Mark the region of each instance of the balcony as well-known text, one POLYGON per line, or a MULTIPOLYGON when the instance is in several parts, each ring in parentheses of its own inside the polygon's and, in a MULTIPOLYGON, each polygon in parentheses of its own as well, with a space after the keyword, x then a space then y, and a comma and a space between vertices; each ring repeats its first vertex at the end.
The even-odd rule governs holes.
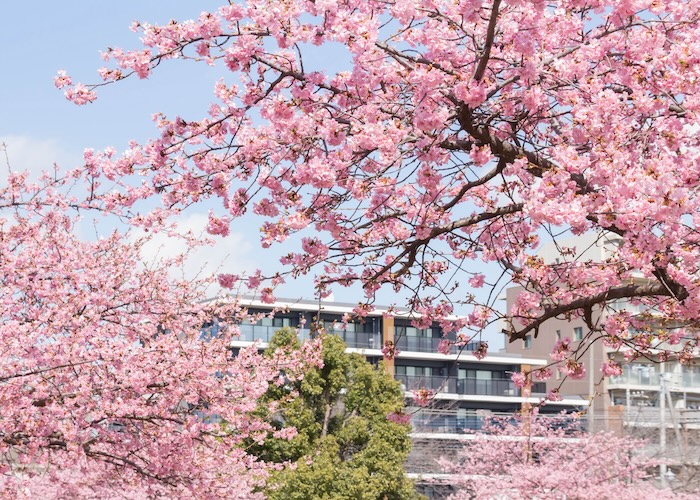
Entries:
MULTIPOLYGON (((696 372, 686 372, 681 374, 680 379, 680 386, 688 388, 696 388, 696 389, 700 388, 700 373, 696 372)), ((671 382, 673 385, 673 378, 671 382)))
MULTIPOLYGON (((443 339, 444 338, 439 338, 423 336, 409 336, 403 335, 399 336, 397 333, 396 340, 396 346, 399 351, 414 352, 426 352, 433 353, 438 352, 438 346, 443 339)), ((461 350, 470 352, 475 350, 479 347, 479 342, 471 342, 462 348, 451 343, 449 354, 458 354, 461 350)), ((454 342, 454 339, 446 339, 452 342, 454 342)))
POLYGON ((519 395, 519 391, 515 386, 511 380, 497 379, 485 380, 473 378, 457 379, 457 394, 484 395, 509 396, 515 396, 519 395))
POLYGON ((422 389, 426 389, 438 394, 438 392, 465 395, 513 396, 519 396, 519 391, 515 386, 512 381, 504 379, 497 379, 485 380, 473 378, 466 378, 460 379, 435 376, 422 376, 396 375, 395 378, 401 382, 406 389, 410 391, 422 389))
POLYGON ((348 331, 336 329, 327 329, 328 332, 338 336, 343 339, 349 348, 374 349, 382 349, 382 337, 381 333, 369 333, 348 331))
POLYGON ((412 431, 420 433, 450 433, 450 434, 481 430, 487 420, 483 417, 471 416, 464 418, 453 417, 433 418, 412 418, 411 423, 412 431))
MULTIPOLYGON (((495 423, 495 430, 506 424, 516 425, 518 420, 516 415, 512 413, 496 412, 490 412, 481 415, 477 412, 458 415, 452 412, 430 412, 418 411, 413 416, 411 420, 412 433, 469 433, 483 430, 495 423)), ((564 428, 568 432, 584 431, 587 423, 584 419, 560 416, 538 415, 537 420, 545 425, 554 429, 564 428)))
MULTIPOLYGON (((239 324, 240 336, 234 340, 251 342, 256 340, 269 343, 274 333, 281 329, 283 327, 275 326, 266 326, 246 324, 239 324)), ((310 336, 310 330, 306 329, 298 329, 298 337, 300 341, 306 341, 310 336)))
MULTIPOLYGON (((381 333, 348 332, 350 331, 328 329, 327 331, 342 338, 350 348, 381 349, 382 347, 381 333)), ((257 340, 264 342, 269 343, 274 333, 283 327, 277 326, 266 326, 247 324, 239 324, 240 336, 235 340, 251 342, 257 340)), ((300 341, 304 341, 310 338, 311 331, 308 329, 298 329, 300 341)), ((210 327, 210 334, 216 334, 215 327, 210 327)))
POLYGON ((646 386, 654 386, 658 387, 660 384, 660 376, 658 372, 652 371, 639 371, 625 370, 621 375, 610 377, 609 382, 612 385, 623 385, 646 386))

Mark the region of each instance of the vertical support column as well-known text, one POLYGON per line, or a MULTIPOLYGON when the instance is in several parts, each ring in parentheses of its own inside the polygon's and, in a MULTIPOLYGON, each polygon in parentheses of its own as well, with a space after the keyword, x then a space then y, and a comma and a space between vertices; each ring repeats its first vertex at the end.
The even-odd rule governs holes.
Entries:
POLYGON ((588 345, 589 353, 588 367, 589 375, 589 381, 588 393, 589 405, 587 410, 588 432, 595 432, 595 413, 596 409, 595 402, 596 393, 595 388, 594 373, 599 373, 594 370, 595 362, 594 353, 595 349, 595 345, 588 345))
MULTIPOLYGON (((520 365, 520 371, 528 374, 526 378, 526 384, 521 390, 521 397, 525 398, 529 398, 531 394, 532 388, 531 365, 527 364, 520 365)), ((521 404, 521 410, 523 415, 531 409, 531 404, 524 400, 521 404)))
POLYGON ((530 441, 532 416, 531 405, 527 400, 531 394, 532 386, 531 365, 527 364, 524 364, 520 366, 521 373, 527 373, 525 385, 521 390, 521 396, 524 400, 521 404, 521 414, 523 418, 523 434, 527 437, 523 444, 523 458, 525 463, 528 464, 531 462, 532 458, 531 439, 530 441))
MULTIPOLYGON (((384 315, 382 319, 382 334, 383 346, 386 347, 390 346, 395 347, 394 324, 394 317, 392 316, 384 315)), ((387 372, 393 376, 395 373, 394 364, 394 356, 390 358, 384 357, 384 365, 387 372)))
MULTIPOLYGON (((664 370, 664 363, 660 363, 659 390, 659 408, 660 412, 659 417, 659 437, 660 457, 666 457, 666 421, 665 417, 666 409, 666 380, 664 370)), ((660 471, 660 480, 662 488, 666 488, 668 486, 667 481, 667 464, 663 462, 659 465, 660 471)))

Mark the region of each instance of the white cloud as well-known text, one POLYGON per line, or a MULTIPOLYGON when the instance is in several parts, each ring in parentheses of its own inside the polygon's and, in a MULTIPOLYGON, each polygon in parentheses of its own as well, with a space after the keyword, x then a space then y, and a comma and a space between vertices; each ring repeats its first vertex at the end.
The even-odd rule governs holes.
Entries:
MULTIPOLYGON (((203 277, 221 273, 239 274, 244 273, 250 274, 260 265, 255 259, 253 251, 256 246, 244 233, 231 232, 227 237, 211 238, 215 244, 202 246, 187 252, 187 245, 184 240, 161 233, 155 234, 142 250, 142 258, 148 264, 156 262, 161 259, 173 258, 181 254, 187 253, 182 268, 174 268, 171 273, 173 277, 182 278, 190 280, 198 276, 203 277)), ((195 213, 178 220, 178 233, 185 234, 189 231, 195 236, 208 237, 204 230, 208 221, 208 215, 199 213, 195 213)), ((144 235, 143 231, 135 231, 131 234, 134 239, 144 235)), ((220 290, 216 288, 212 293, 216 293, 220 290)))
POLYGON ((82 164, 82 152, 70 151, 62 146, 56 139, 41 139, 29 136, 17 135, 0 136, 0 143, 2 147, 0 153, 1 171, 7 172, 7 163, 12 171, 30 171, 33 178, 37 178, 42 171, 52 170, 55 163, 64 169, 70 169, 82 164))

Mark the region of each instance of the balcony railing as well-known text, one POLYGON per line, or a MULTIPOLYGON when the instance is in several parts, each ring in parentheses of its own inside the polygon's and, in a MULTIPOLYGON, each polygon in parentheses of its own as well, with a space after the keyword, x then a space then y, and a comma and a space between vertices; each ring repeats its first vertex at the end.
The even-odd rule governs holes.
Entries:
MULTIPOLYGON (((411 422, 412 432, 423 433, 459 433, 479 431, 490 423, 497 422, 496 428, 508 423, 515 425, 517 421, 517 416, 511 414, 471 415, 460 416, 435 414, 431 415, 424 415, 420 412, 412 417, 411 422)), ((586 429, 586 419, 568 418, 557 415, 553 417, 540 415, 536 418, 539 422, 552 428, 564 428, 568 431, 581 431, 586 429)))
POLYGON ((465 395, 519 396, 519 392, 511 380, 496 379, 486 380, 472 378, 465 378, 461 379, 440 377, 436 376, 422 376, 396 375, 395 378, 401 382, 406 389, 410 391, 422 389, 426 389, 436 393, 440 392, 465 395))
POLYGON ((520 393, 511 380, 496 379, 486 380, 471 378, 457 380, 457 393, 460 394, 509 396, 516 396, 520 393))
POLYGON ((615 385, 626 385, 649 386, 660 386, 660 377, 658 372, 652 371, 635 371, 627 370, 618 376, 610 377, 610 384, 615 385))
MULTIPOLYGON (((275 326, 266 326, 246 324, 239 324, 240 336, 234 340, 253 342, 257 340, 269 343, 274 333, 281 329, 283 327, 275 326)), ((302 341, 307 340, 310 336, 310 330, 306 329, 298 329, 298 338, 302 341)))
POLYGON ((350 332, 341 330, 329 329, 328 332, 337 335, 343 339, 349 348, 378 349, 382 349, 382 337, 381 333, 350 332))
MULTIPOLYGON (((438 352, 438 346, 443 339, 444 338, 398 335, 396 337, 396 345, 399 351, 420 352, 438 352)), ((479 342, 470 342, 463 349, 451 343, 449 354, 457 354, 461 351, 475 351, 479 346, 479 342)), ((455 339, 447 339, 453 343, 455 339)))
POLYGON ((396 337, 396 347, 401 351, 424 352, 437 352, 437 348, 441 340, 440 338, 409 336, 403 335, 396 337))
MULTIPOLYGON (((382 349, 381 333, 348 332, 341 330, 331 330, 327 332, 340 336, 346 342, 347 347, 356 348, 382 349)), ((238 325, 240 332, 240 336, 235 340, 251 342, 257 340, 264 342, 269 342, 276 331, 282 328, 278 326, 266 326, 245 324, 238 325)), ((311 333, 309 329, 298 329, 299 335, 299 339, 302 341, 309 339, 311 333)))
MULTIPOLYGON (((655 371, 638 371, 626 370, 621 376, 610 377, 610 384, 615 385, 622 385, 641 386, 656 389, 660 388, 660 382, 661 374, 655 371)), ((689 372, 679 373, 668 372, 663 375, 667 378, 667 386, 671 388, 681 388, 691 390, 700 390, 700 373, 689 372)))
POLYGON ((696 388, 700 388, 700 373, 686 372, 687 373, 682 373, 681 378, 681 386, 691 388, 689 387, 696 388))
POLYGON ((451 417, 436 419, 432 419, 412 418, 411 423, 413 432, 428 433, 463 433, 469 431, 477 431, 482 429, 486 420, 482 417, 473 416, 464 418, 451 417))

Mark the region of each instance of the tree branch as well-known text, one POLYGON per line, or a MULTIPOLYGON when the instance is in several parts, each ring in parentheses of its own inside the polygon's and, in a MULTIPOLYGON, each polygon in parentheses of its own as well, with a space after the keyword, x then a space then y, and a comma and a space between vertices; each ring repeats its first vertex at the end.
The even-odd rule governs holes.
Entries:
POLYGON ((474 74, 473 79, 478 82, 483 78, 489 58, 495 35, 495 31, 499 10, 501 0, 494 0, 488 27, 483 51, 477 67, 474 74))
POLYGON ((545 307, 544 312, 536 318, 528 318, 529 324, 519 331, 503 332, 509 335, 509 343, 517 339, 524 339, 527 334, 534 331, 537 338, 538 329, 544 322, 565 313, 577 310, 591 308, 596 305, 613 300, 625 298, 665 296, 673 296, 668 287, 663 284, 656 283, 645 285, 631 284, 612 288, 601 293, 577 299, 569 303, 559 305, 555 307, 545 307))

